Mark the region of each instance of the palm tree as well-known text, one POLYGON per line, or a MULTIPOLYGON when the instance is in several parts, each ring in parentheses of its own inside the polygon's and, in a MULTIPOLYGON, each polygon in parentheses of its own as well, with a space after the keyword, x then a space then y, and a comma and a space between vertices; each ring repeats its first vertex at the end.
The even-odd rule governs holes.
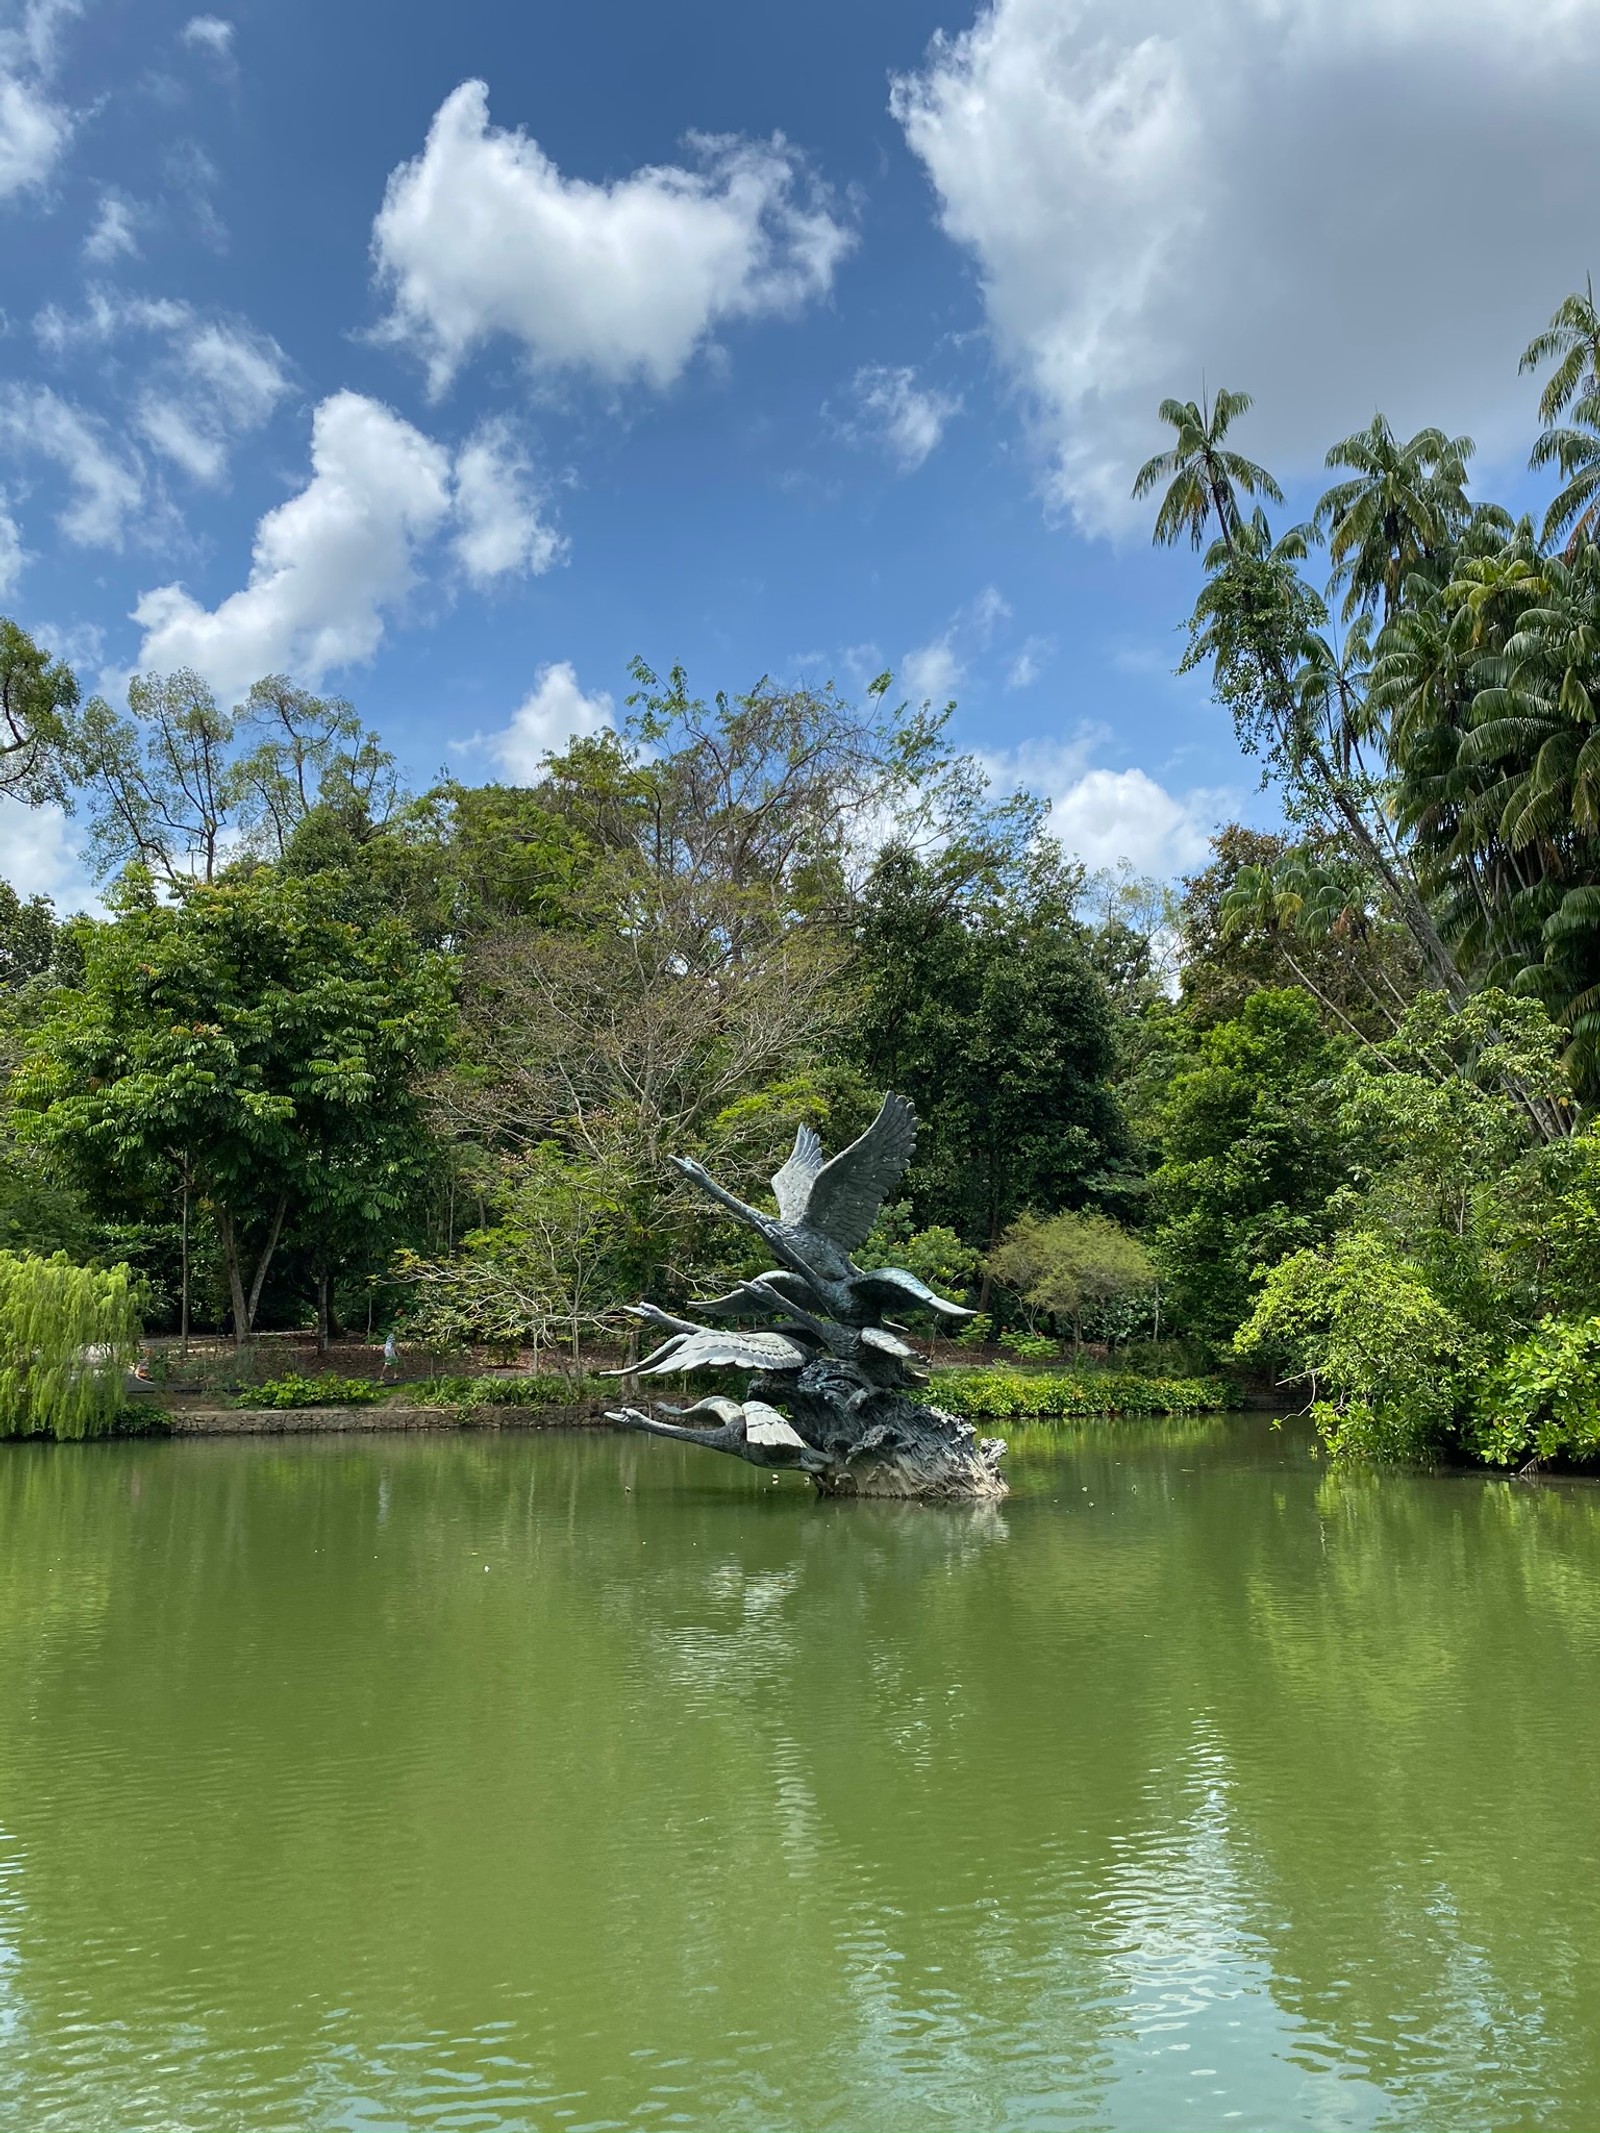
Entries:
POLYGON ((1546 511, 1540 534, 1547 545, 1565 538, 1565 552, 1570 561, 1582 543, 1600 537, 1600 387, 1578 400, 1573 410, 1574 423, 1548 426, 1539 436, 1530 455, 1530 466, 1538 469, 1557 462, 1564 482, 1546 511))
POLYGON ((1533 370, 1554 357, 1559 359, 1543 389, 1538 410, 1540 421, 1549 429, 1576 399, 1593 397, 1600 388, 1600 314, 1595 305, 1591 278, 1587 277, 1584 293, 1571 292, 1560 304, 1545 329, 1531 341, 1520 359, 1519 374, 1533 370))
POLYGON ((1333 584, 1346 584, 1345 620, 1382 602, 1386 618, 1396 610, 1405 578, 1447 549, 1471 515, 1465 494, 1466 464, 1475 447, 1469 437, 1450 438, 1438 428, 1426 428, 1402 445, 1381 412, 1367 428, 1329 449, 1326 465, 1351 469, 1353 477, 1332 487, 1318 504, 1313 523, 1327 534, 1333 584))
POLYGON ((1586 277, 1585 291, 1570 293, 1524 352, 1518 369, 1524 373, 1556 359, 1541 394, 1538 411, 1544 427, 1530 454, 1530 466, 1536 469, 1558 464, 1564 481, 1546 514, 1541 534, 1547 545, 1566 536, 1569 560, 1583 540, 1593 540, 1600 531, 1600 311, 1596 308, 1591 279, 1586 277))
POLYGON ((1243 525, 1236 491, 1282 501, 1282 492, 1267 470, 1224 446, 1230 424, 1253 404, 1248 393, 1220 390, 1214 402, 1162 400, 1157 415, 1177 432, 1172 447, 1149 458, 1138 472, 1131 495, 1140 500, 1164 481, 1168 485, 1155 521, 1153 540, 1156 545, 1174 545, 1185 532, 1196 550, 1203 546, 1208 526, 1214 518, 1221 540, 1230 550, 1243 525))

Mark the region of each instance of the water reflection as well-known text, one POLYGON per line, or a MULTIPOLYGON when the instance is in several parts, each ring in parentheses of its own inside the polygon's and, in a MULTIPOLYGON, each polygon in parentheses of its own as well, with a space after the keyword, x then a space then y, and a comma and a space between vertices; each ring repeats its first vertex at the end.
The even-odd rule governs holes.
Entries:
POLYGON ((1453 1480, 1331 1478, 1292 1436, 1215 1421, 1025 1439, 1005 1506, 813 1505, 799 1490, 636 1440, 459 1439, 22 1449, 0 1461, 0 1855, 0 2122, 51 2133, 342 2127, 1281 2127, 1577 2125, 1600 2117, 1600 1907, 1588 1856, 1600 1800, 1600 1491, 1453 1480))

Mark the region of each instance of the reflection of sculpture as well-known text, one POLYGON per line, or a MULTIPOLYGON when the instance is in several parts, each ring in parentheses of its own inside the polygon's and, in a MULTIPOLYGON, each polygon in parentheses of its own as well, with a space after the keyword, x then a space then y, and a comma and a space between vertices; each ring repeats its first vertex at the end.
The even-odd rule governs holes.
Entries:
POLYGON ((1004 1442, 976 1439, 969 1425, 915 1398, 911 1388, 926 1382, 902 1328, 882 1316, 890 1308, 926 1310, 954 1320, 973 1315, 901 1269, 860 1270, 849 1255, 864 1242, 887 1193, 898 1183, 913 1151, 916 1123, 910 1104, 889 1093, 868 1132, 828 1162, 812 1129, 800 1128, 793 1152, 773 1180, 779 1210, 776 1219, 728 1194, 698 1163, 674 1158, 683 1173, 760 1236, 782 1264, 697 1307, 705 1316, 734 1323, 709 1328, 641 1303, 634 1313, 671 1335, 636 1366, 640 1376, 728 1366, 756 1372, 744 1402, 717 1397, 666 1413, 715 1416, 715 1427, 668 1423, 629 1407, 611 1416, 624 1427, 724 1451, 759 1466, 808 1472, 823 1493, 885 1496, 998 1497, 1006 1491, 998 1469, 1004 1442))

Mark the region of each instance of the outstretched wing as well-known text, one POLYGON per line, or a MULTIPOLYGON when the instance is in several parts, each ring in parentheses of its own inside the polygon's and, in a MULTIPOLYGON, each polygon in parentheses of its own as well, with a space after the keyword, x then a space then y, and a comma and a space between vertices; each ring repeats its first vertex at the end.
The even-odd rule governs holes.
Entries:
POLYGON ((747 1442, 774 1449, 783 1448, 803 1453, 810 1448, 789 1421, 767 1403, 751 1400, 742 1405, 747 1442))
POLYGON ((971 1309, 941 1297, 918 1278, 903 1269, 881 1268, 853 1278, 851 1285, 854 1292, 869 1298, 882 1309, 922 1307, 952 1319, 970 1318, 976 1315, 971 1309))
POLYGON ((915 1147, 916 1115, 906 1099, 886 1093, 877 1118, 862 1136, 820 1168, 811 1185, 803 1219, 806 1226, 820 1232, 847 1252, 864 1242, 888 1193, 899 1183, 915 1147))
POLYGON ((712 1367, 727 1367, 770 1372, 797 1370, 808 1360, 806 1351, 777 1333, 698 1329, 673 1337, 635 1367, 635 1375, 656 1375, 712 1367))
POLYGON ((793 1152, 771 1181, 777 1199, 780 1217, 786 1224, 799 1225, 805 1222, 807 1205, 814 1181, 824 1165, 820 1139, 812 1127, 802 1124, 797 1131, 793 1152))

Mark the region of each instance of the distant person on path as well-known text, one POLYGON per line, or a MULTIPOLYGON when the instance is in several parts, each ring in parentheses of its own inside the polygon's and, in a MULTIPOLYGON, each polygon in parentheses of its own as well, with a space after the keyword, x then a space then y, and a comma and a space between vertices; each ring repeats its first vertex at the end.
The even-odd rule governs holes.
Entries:
POLYGON ((400 1362, 399 1352, 394 1334, 392 1330, 386 1335, 383 1351, 383 1374, 387 1377, 391 1370, 398 1370, 400 1362))

